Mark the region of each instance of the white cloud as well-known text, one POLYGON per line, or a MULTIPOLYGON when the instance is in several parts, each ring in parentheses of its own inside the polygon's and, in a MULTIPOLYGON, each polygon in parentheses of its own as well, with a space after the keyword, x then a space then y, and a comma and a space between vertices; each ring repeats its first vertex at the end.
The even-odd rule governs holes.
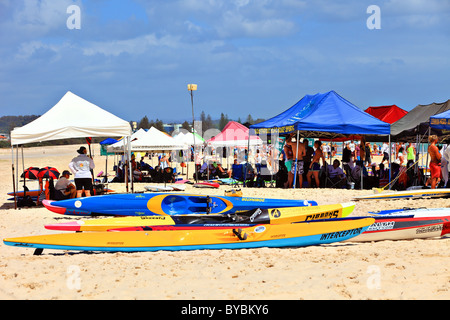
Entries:
POLYGON ((222 23, 217 28, 218 35, 225 38, 230 37, 252 37, 261 38, 281 36, 285 36, 291 33, 295 28, 295 24, 288 20, 274 18, 270 19, 252 20, 234 12, 229 11, 224 13, 222 23))
POLYGON ((149 34, 147 35, 141 36, 134 38, 125 40, 105 41, 88 43, 83 50, 84 55, 90 56, 97 54, 102 54, 108 56, 117 56, 123 53, 133 54, 133 55, 145 53, 153 47, 164 47, 177 48, 179 40, 177 37, 170 36, 166 36, 159 38, 153 34, 149 34))

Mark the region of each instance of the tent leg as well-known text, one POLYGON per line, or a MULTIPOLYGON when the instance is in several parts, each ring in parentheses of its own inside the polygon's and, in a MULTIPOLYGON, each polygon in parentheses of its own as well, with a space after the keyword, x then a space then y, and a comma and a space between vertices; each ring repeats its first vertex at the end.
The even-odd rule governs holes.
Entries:
MULTIPOLYGON (((19 149, 19 145, 17 145, 16 148, 16 165, 15 167, 17 171, 19 167, 19 155, 18 153, 19 149)), ((17 172, 16 177, 16 185, 18 189, 19 187, 19 175, 17 172)), ((39 202, 39 197, 38 200, 39 202)))
POLYGON ((245 157, 244 172, 244 178, 243 187, 246 187, 247 174, 249 161, 250 142, 250 136, 251 134, 249 129, 248 135, 248 139, 247 152, 245 157))
POLYGON ((389 135, 389 190, 391 190, 391 184, 392 174, 391 157, 392 150, 391 141, 391 135, 389 135))
POLYGON ((128 150, 127 154, 128 158, 129 170, 131 186, 131 192, 134 193, 134 185, 133 180, 134 182, 133 175, 133 169, 131 163, 131 136, 127 138, 128 146, 128 150))
MULTIPOLYGON (((293 189, 296 189, 297 171, 298 152, 299 140, 299 130, 297 130, 297 138, 296 142, 297 146, 296 147, 296 156, 295 171, 293 183, 293 189)), ((300 188, 302 187, 301 185, 300 188)))
POLYGON ((12 174, 13 184, 14 200, 15 210, 17 210, 17 199, 15 187, 15 178, 14 161, 14 148, 12 144, 11 148, 12 152, 12 174))

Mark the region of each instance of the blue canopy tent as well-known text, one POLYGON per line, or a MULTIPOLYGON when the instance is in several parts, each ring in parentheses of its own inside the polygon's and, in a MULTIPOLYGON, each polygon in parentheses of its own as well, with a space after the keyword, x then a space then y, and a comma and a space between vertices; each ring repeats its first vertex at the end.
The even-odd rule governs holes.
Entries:
POLYGON ((390 124, 384 122, 368 114, 340 96, 334 90, 323 94, 307 95, 289 109, 278 115, 261 123, 250 126, 251 129, 254 129, 256 134, 276 132, 280 134, 286 134, 298 131, 314 131, 335 133, 342 134, 363 134, 386 135, 390 135, 390 124))
POLYGON ((307 95, 290 108, 282 113, 272 118, 260 123, 250 126, 256 134, 288 134, 293 132, 297 132, 297 142, 299 139, 299 131, 306 131, 325 132, 339 134, 389 135, 390 141, 390 124, 384 122, 370 115, 343 98, 334 91, 330 91, 323 94, 307 95))
POLYGON ((443 130, 450 130, 450 110, 447 110, 447 111, 434 115, 430 117, 430 127, 433 128, 443 130))

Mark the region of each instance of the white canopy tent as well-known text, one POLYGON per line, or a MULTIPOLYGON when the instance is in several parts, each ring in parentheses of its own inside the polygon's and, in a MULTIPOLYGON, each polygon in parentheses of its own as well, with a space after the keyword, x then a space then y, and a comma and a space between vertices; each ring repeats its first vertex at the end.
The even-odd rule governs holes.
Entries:
POLYGON ((91 137, 113 137, 130 136, 131 132, 131 127, 128 121, 123 120, 107 111, 99 107, 68 91, 58 103, 48 111, 40 117, 32 122, 22 127, 14 129, 11 133, 11 145, 21 145, 29 143, 70 138, 91 137))
MULTIPOLYGON (((168 135, 153 127, 144 133, 146 134, 139 135, 136 139, 132 139, 130 146, 131 151, 160 151, 179 150, 183 150, 187 149, 187 145, 183 142, 179 141, 172 137, 168 135)), ((122 152, 123 147, 123 143, 120 141, 108 147, 108 152, 115 152, 117 153, 122 152)))
MULTIPOLYGON (((72 93, 68 91, 57 104, 40 117, 28 124, 22 127, 16 128, 11 132, 11 138, 13 169, 14 169, 14 146, 17 146, 16 159, 16 165, 18 168, 18 147, 30 143, 72 138, 95 137, 120 137, 125 136, 128 141, 131 134, 131 127, 128 121, 124 120, 72 93)), ((18 184, 19 173, 16 178, 18 184)), ((22 150, 22 159, 23 157, 23 148, 22 150)))
POLYGON ((180 132, 175 138, 180 140, 187 144, 189 146, 190 146, 194 145, 194 139, 196 147, 204 144, 204 139, 200 136, 197 134, 195 134, 195 138, 194 138, 194 134, 191 132, 185 132, 187 133, 180 132))

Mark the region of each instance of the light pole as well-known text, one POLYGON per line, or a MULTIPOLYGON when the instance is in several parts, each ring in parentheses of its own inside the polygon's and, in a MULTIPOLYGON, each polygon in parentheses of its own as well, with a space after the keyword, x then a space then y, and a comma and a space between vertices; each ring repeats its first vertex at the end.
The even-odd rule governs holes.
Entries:
POLYGON ((194 124, 195 126, 194 110, 193 95, 193 91, 196 91, 197 89, 197 84, 188 84, 188 91, 189 91, 191 96, 192 116, 192 130, 194 146, 194 159, 195 177, 195 181, 198 182, 198 176, 196 162, 196 154, 195 150, 196 148, 195 135, 194 124))

